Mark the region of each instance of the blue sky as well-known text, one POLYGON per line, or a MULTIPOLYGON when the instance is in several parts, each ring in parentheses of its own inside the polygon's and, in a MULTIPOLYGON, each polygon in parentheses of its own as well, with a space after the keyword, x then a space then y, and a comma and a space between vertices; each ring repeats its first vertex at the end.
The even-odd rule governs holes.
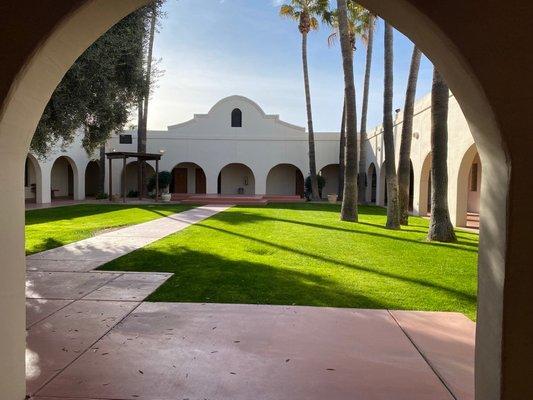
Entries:
MULTIPOLYGON (((258 103, 267 113, 278 114, 285 121, 306 127, 306 120, 301 58, 301 38, 295 21, 283 19, 278 16, 280 0, 168 0, 164 8, 166 16, 162 21, 154 46, 154 57, 160 59, 159 68, 165 72, 158 80, 150 105, 148 124, 150 129, 165 129, 169 125, 191 119, 194 113, 205 113, 221 98, 235 94, 247 96, 258 103)), ((308 57, 315 131, 333 131, 339 129, 343 89, 343 78, 339 43, 328 48, 327 38, 331 32, 326 26, 311 34, 308 41, 308 57)), ((370 92, 368 128, 381 123, 382 114, 383 64, 383 24, 381 20, 377 25, 370 92)), ((402 108, 413 43, 395 30, 394 61, 394 108, 402 108)), ((417 94, 418 99, 431 90, 432 64, 424 57, 421 66, 417 94)), ((366 48, 360 43, 355 57, 357 100, 360 107, 366 48)))

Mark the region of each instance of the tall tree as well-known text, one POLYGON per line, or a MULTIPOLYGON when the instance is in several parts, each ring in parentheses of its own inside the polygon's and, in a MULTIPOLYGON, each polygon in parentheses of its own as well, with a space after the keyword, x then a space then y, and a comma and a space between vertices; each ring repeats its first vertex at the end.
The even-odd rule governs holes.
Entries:
POLYGON ((346 0, 337 0, 338 21, 343 65, 345 87, 344 104, 346 115, 346 131, 345 162, 343 199, 341 210, 341 219, 345 221, 358 221, 357 208, 357 159, 358 155, 357 150, 357 128, 355 88, 353 68, 353 56, 355 48, 356 35, 354 25, 350 26, 348 18, 348 9, 346 0))
POLYGON ((431 176, 431 215, 428 236, 428 240, 432 241, 449 242, 454 242, 456 239, 453 227, 451 223, 448 206, 448 175, 447 171, 448 117, 449 90, 444 80, 435 67, 433 77, 431 103, 431 145, 432 153, 431 176))
POLYGON ((366 202, 366 157, 367 135, 367 126, 368 105, 371 69, 374 38, 375 23, 376 17, 368 11, 366 21, 364 38, 366 37, 366 43, 367 47, 365 65, 365 74, 364 78, 361 116, 359 148, 359 174, 358 197, 360 202, 366 202))
POLYGON ((412 135, 414 112, 414 104, 416 95, 416 91, 421 55, 420 50, 414 45, 411 61, 406 92, 403 114, 403 119, 399 157, 398 178, 399 193, 400 223, 403 225, 408 225, 409 207, 409 194, 411 162, 410 163, 412 135))
POLYGON ((311 181, 311 199, 316 200, 320 199, 319 194, 317 178, 314 133, 312 115, 311 98, 309 80, 307 53, 307 41, 308 35, 311 30, 317 30, 319 26, 318 18, 325 20, 330 18, 328 7, 328 0, 291 0, 289 4, 282 5, 279 12, 281 16, 289 18, 298 21, 298 28, 302 36, 302 59, 307 116, 309 151, 309 166, 311 181))
POLYGON ((393 28, 389 23, 385 22, 384 45, 384 91, 383 114, 383 133, 385 152, 386 184, 387 196, 388 200, 387 205, 387 218, 386 227, 390 229, 400 229, 398 190, 398 184, 395 161, 392 108, 393 96, 393 28))
MULTIPOLYGON (((145 72, 142 90, 139 97, 138 106, 137 144, 137 151, 141 153, 146 152, 147 146, 147 124, 149 100, 152 85, 153 51, 154 40, 156 31, 156 26, 160 8, 164 4, 162 0, 152 2, 148 7, 148 16, 146 24, 147 28, 147 32, 146 48, 145 72)), ((139 159, 137 163, 138 170, 137 172, 139 197, 143 198, 145 186, 145 162, 139 159)))
MULTIPOLYGON (((352 60, 355 54, 357 38, 362 38, 365 42, 367 39, 367 32, 371 14, 366 9, 351 0, 346 3, 347 13, 347 19, 349 39, 352 50, 352 60)), ((339 200, 343 200, 345 176, 345 161, 346 153, 353 150, 346 150, 346 100, 344 95, 341 125, 339 140, 339 183, 338 188, 339 200)), ((328 38, 328 45, 332 45, 340 34, 339 23, 339 9, 332 11, 331 18, 327 22, 331 24, 334 29, 328 38)), ((356 154, 357 157, 357 149, 356 154)))
POLYGON ((43 158, 55 144, 59 142, 66 146, 72 142, 80 127, 83 135, 82 143, 87 152, 92 155, 95 149, 105 143, 113 131, 121 131, 127 122, 131 111, 135 105, 142 82, 142 64, 139 59, 142 52, 141 38, 143 29, 144 11, 140 9, 126 17, 109 30, 86 50, 71 67, 53 93, 41 117, 31 144, 32 151, 43 158))

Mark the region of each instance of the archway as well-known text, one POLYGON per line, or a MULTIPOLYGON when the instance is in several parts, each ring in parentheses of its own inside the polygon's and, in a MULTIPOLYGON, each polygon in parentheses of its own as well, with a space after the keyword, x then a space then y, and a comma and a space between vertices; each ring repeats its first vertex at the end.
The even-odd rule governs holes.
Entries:
POLYGON ((379 173, 379 177, 378 192, 379 196, 377 200, 378 200, 378 204, 382 206, 387 206, 388 201, 387 196, 386 172, 386 163, 387 162, 383 161, 379 173))
POLYGON ((431 152, 425 156, 422 166, 420 180, 420 186, 418 203, 419 211, 419 215, 424 216, 429 215, 431 208, 431 158, 431 152))
POLYGON ((75 163, 70 157, 64 156, 59 156, 54 162, 51 171, 51 176, 50 180, 51 184, 51 195, 52 201, 57 200, 74 199, 77 188, 79 184, 77 170, 75 163))
POLYGON ((98 161, 92 160, 87 165, 85 171, 85 195, 89 197, 96 197, 99 193, 99 188, 100 166, 98 161))
POLYGON ((25 202, 30 203, 36 203, 41 202, 42 180, 41 173, 41 169, 39 164, 36 158, 32 155, 28 154, 25 161, 24 170, 24 194, 25 202))
POLYGON ((410 160, 410 170, 409 189, 409 196, 408 207, 409 211, 413 211, 414 201, 414 172, 413 167, 412 160, 410 160))
POLYGON ((238 163, 231 163, 222 168, 218 176, 218 181, 217 190, 218 194, 227 195, 255 195, 255 178, 251 169, 244 164, 238 163))
POLYGON ((481 200, 482 164, 475 144, 472 144, 464 154, 460 164, 457 179, 456 221, 456 226, 461 226, 479 228, 479 216, 481 200))
MULTIPOLYGON (((480 280, 477 347, 477 395, 479 399, 510 398, 527 398, 532 384, 527 379, 527 360, 531 358, 531 350, 521 344, 531 325, 531 313, 512 313, 527 303, 527 286, 531 272, 520 268, 530 259, 531 249, 523 237, 530 229, 529 211, 525 209, 533 178, 527 175, 528 153, 527 120, 519 119, 515 115, 526 115, 532 101, 521 96, 511 111, 507 102, 517 98, 521 89, 529 82, 526 71, 531 55, 522 48, 529 40, 528 31, 520 31, 530 17, 530 8, 525 7, 520 14, 506 4, 492 3, 481 9, 471 1, 424 2, 409 0, 360 0, 361 4, 388 20, 412 39, 423 52, 429 56, 444 76, 463 107, 484 164, 484 192, 492 187, 491 196, 482 196, 481 207, 490 224, 482 225, 479 259, 480 280), (449 10, 461 13, 466 21, 487 21, 485 35, 468 35, 471 23, 457 24, 449 10), (501 46, 493 44, 514 12, 516 21, 510 28, 516 40, 501 46), (493 58, 491 50, 496 46, 502 50, 501 58, 493 58), (513 81, 504 86, 495 76, 507 76, 513 81), (503 291, 504 283, 516 289, 503 291)), ((0 123, 0 136, 2 140, 1 167, 14 172, 0 176, 0 183, 5 190, 2 204, 0 241, 6 267, 0 288, 5 300, 1 307, 2 312, 11 322, 3 332, 2 338, 9 338, 1 347, 4 361, 0 363, 3 381, 11 383, 5 397, 23 398, 23 362, 17 363, 24 349, 23 297, 24 277, 22 270, 24 259, 20 245, 23 235, 22 181, 24 160, 33 132, 46 102, 66 70, 87 46, 119 19, 147 1, 141 0, 118 0, 113 2, 89 1, 74 5, 70 2, 58 2, 51 11, 48 4, 32 3, 30 8, 25 2, 13 3, 12 13, 4 15, 5 21, 15 19, 7 29, 15 27, 26 32, 25 40, 16 36, 23 45, 11 40, 15 47, 3 46, 9 50, 18 49, 6 62, 0 123), (39 29, 28 29, 35 20, 40 20, 39 29)))
MULTIPOLYGON (((139 197, 138 170, 138 161, 132 161, 126 165, 126 167, 122 173, 123 179, 125 179, 125 192, 127 197, 139 197)), ((153 166, 145 162, 145 180, 144 193, 148 193, 148 184, 151 177, 155 175, 155 170, 153 166)))
POLYGON ((195 163, 189 162, 184 162, 176 165, 172 170, 172 178, 170 186, 170 193, 177 194, 206 194, 206 176, 202 167, 195 163))
POLYGON ((303 197, 304 195, 304 178, 300 169, 294 165, 290 164, 278 164, 270 169, 266 181, 266 195, 298 196, 303 197))
POLYGON ((325 166, 319 171, 319 175, 321 175, 324 179, 325 183, 320 196, 324 199, 330 194, 338 194, 339 176, 339 171, 340 167, 339 164, 330 164, 325 166))
POLYGON ((377 175, 375 166, 374 162, 373 164, 372 162, 368 168, 367 175, 367 181, 368 183, 366 189, 367 193, 366 194, 366 198, 369 199, 370 204, 376 204, 377 198, 377 175))

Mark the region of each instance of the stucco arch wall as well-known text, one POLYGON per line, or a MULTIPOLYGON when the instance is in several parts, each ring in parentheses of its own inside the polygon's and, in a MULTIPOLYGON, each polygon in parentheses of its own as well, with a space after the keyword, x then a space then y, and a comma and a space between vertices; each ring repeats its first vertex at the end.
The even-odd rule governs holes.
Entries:
MULTIPOLYGON (((530 337, 533 313, 524 313, 530 279, 532 272, 523 268, 531 260, 532 250, 527 242, 533 212, 527 206, 533 191, 533 178, 525 174, 532 138, 522 127, 531 125, 532 116, 528 113, 533 101, 520 95, 524 86, 532 81, 527 72, 533 56, 527 50, 531 41, 531 31, 525 29, 533 14, 533 9, 524 7, 519 14, 507 4, 492 2, 481 8, 473 1, 425 2, 421 0, 360 0, 361 4, 387 19, 416 42, 423 52, 429 55, 443 74, 462 105, 478 147, 484 167, 484 181, 481 206, 484 218, 481 225, 479 262, 480 266, 476 382, 478 399, 526 398, 533 393, 533 385, 527 375, 533 350, 525 346, 530 337), (511 151, 514 171, 511 176, 510 161, 505 152, 506 144, 511 151), (493 48, 500 49, 499 57, 493 57, 493 48), (505 143, 500 135, 500 127, 504 135, 505 143), (500 35, 506 25, 506 35, 500 35)), ((68 67, 83 50, 116 21, 141 4, 142 0, 77 0, 42 4, 28 1, 13 2, 14 11, 3 16, 9 44, 3 43, 3 48, 24 44, 2 67, 5 84, 0 85, 2 104, 0 111, 0 172, 0 183, 4 190, 0 220, 0 244, 5 264, 0 285, 1 301, 0 311, 11 323, 1 325, 0 372, 3 394, 8 398, 23 399, 24 392, 22 355, 24 351, 24 274, 22 185, 24 160, 31 136, 48 98, 68 67), (10 36, 9 29, 27 29, 28 35, 10 36), (70 15, 55 26, 55 15, 70 15)))

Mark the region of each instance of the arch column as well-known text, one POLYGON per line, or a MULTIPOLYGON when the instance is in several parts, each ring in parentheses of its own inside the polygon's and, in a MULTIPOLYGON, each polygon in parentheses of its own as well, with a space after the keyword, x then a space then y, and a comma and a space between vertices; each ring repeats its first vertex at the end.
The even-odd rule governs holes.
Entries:
POLYGON ((203 171, 206 175, 206 193, 209 194, 217 194, 218 192, 218 177, 221 170, 221 168, 207 168, 209 169, 203 171))
POLYGON ((252 171, 254 175, 255 181, 255 194, 258 195, 264 195, 267 193, 266 189, 268 170, 266 170, 262 169, 262 170, 255 171, 255 170, 252 171))
POLYGON ((36 202, 40 204, 46 204, 51 203, 51 178, 52 164, 48 163, 41 166, 41 172, 40 185, 38 182, 37 185, 36 202))
POLYGON ((77 165, 73 166, 71 164, 73 171, 73 196, 74 200, 85 200, 85 171, 86 165, 82 168, 78 167, 77 165))

